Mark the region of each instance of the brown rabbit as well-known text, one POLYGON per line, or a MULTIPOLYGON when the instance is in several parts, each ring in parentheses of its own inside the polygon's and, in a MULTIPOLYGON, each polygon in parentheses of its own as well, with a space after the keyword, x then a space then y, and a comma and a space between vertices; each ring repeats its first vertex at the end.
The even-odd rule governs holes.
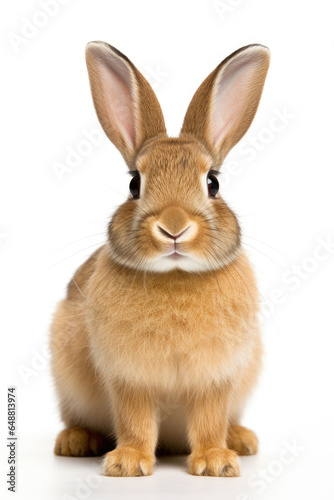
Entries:
POLYGON ((107 451, 103 464, 104 475, 113 476, 152 475, 156 448, 176 453, 189 453, 189 472, 194 475, 239 476, 238 456, 257 453, 257 439, 254 433, 239 424, 245 401, 256 381, 261 363, 261 339, 257 322, 258 294, 252 269, 241 247, 239 226, 236 217, 221 197, 216 175, 226 155, 247 131, 257 110, 269 64, 269 49, 260 45, 251 45, 240 49, 221 62, 199 87, 188 108, 179 138, 168 138, 160 105, 150 85, 127 57, 106 43, 93 42, 87 45, 86 55, 92 93, 97 115, 106 134, 123 155, 132 175, 129 197, 111 218, 106 244, 96 251, 78 270, 69 284, 66 299, 60 303, 52 325, 52 365, 62 416, 66 429, 59 434, 55 448, 56 455, 75 456, 100 455, 107 451), (116 448, 112 449, 109 439, 116 439, 116 448))

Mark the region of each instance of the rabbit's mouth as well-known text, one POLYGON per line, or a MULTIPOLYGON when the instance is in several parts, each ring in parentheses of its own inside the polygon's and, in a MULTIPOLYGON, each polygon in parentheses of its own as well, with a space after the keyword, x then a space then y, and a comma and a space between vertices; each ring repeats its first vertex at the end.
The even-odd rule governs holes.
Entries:
POLYGON ((172 253, 168 255, 167 256, 167 257, 173 260, 179 260, 185 257, 185 256, 181 254, 177 251, 176 250, 172 253))
POLYGON ((181 252, 180 249, 181 244, 177 242, 175 238, 171 248, 170 247, 169 253, 165 254, 164 257, 170 259, 174 261, 178 261, 186 258, 190 256, 186 254, 181 252))

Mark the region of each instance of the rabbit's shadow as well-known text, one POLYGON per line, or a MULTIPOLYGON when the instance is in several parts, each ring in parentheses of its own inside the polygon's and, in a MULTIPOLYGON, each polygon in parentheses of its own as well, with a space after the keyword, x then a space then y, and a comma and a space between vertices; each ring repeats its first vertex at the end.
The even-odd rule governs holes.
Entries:
POLYGON ((161 454, 157 454, 157 465, 158 467, 162 465, 166 468, 177 468, 180 470, 186 469, 186 464, 187 456, 185 455, 162 454, 161 454))
MULTIPOLYGON (((95 471, 102 475, 102 465, 105 458, 106 454, 101 456, 83 457, 64 457, 54 456, 54 459, 59 466, 69 468, 74 468, 82 470, 90 470, 95 471)), ((187 467, 186 460, 187 462, 187 455, 178 455, 158 453, 157 455, 155 468, 163 467, 165 469, 176 469, 185 471, 187 467)))

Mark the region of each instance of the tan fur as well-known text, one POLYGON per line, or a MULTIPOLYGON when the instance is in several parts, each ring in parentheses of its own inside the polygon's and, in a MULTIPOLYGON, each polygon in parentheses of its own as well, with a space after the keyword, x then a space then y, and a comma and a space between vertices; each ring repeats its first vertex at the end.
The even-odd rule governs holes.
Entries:
POLYGON ((54 451, 56 455, 67 456, 97 456, 102 454, 104 449, 104 440, 99 434, 87 429, 79 427, 72 427, 61 432, 57 438, 54 451))
POLYGON ((252 455, 257 453, 258 449, 258 441, 257 437, 254 432, 242 426, 238 425, 231 425, 228 431, 227 446, 238 453, 238 455, 252 455))
MULTIPOLYGON (((51 334, 52 366, 62 417, 67 429, 58 436, 55 454, 78 456, 101 453, 107 438, 115 438, 118 446, 104 458, 104 474, 115 476, 147 475, 152 473, 157 448, 175 453, 189 453, 189 472, 196 475, 239 476, 237 455, 257 453, 257 438, 253 432, 239 425, 245 402, 257 378, 261 364, 262 346, 257 322, 258 294, 252 269, 240 245, 240 231, 236 217, 219 195, 214 199, 208 197, 202 182, 212 165, 214 149, 194 135, 195 126, 179 138, 165 138, 161 125, 156 131, 141 124, 146 109, 161 123, 153 92, 129 60, 105 44, 94 43, 88 54, 93 96, 102 124, 129 164, 139 172, 145 183, 139 200, 129 198, 115 213, 110 223, 108 242, 90 257, 78 270, 69 285, 66 299, 60 303, 53 321, 51 334), (139 115, 125 112, 131 121, 123 130, 136 130, 128 135, 115 126, 124 116, 110 124, 110 106, 101 119, 102 94, 99 77, 101 57, 108 59, 112 73, 115 54, 132 73, 131 81, 136 93, 124 90, 124 98, 130 107, 129 95, 138 100, 139 115), (163 257, 174 242, 179 237, 177 245, 197 271, 189 270, 181 264, 171 264, 169 257, 163 257), (161 261, 161 272, 154 271, 161 261), (133 140, 145 136, 145 142, 133 140), (164 270, 164 258, 170 268, 164 270)), ((207 100, 214 84, 205 84, 207 100)), ((203 95, 203 88, 192 105, 203 95)), ((221 140, 221 151, 227 145, 221 140)))

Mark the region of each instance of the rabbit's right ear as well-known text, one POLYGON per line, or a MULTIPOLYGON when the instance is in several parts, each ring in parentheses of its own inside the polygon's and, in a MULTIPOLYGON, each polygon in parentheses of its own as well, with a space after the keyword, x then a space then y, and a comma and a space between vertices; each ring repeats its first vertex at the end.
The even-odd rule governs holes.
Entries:
POLYGON ((269 48, 261 45, 255 44, 241 48, 222 61, 212 73, 206 78, 193 97, 186 114, 181 133, 194 136, 198 140, 206 147, 212 158, 214 167, 219 168, 222 162, 232 147, 241 139, 248 129, 255 115, 260 99, 269 66, 270 56, 269 48))
POLYGON ((90 42, 86 48, 86 58, 92 95, 98 118, 106 134, 122 154, 129 167, 133 167, 133 163, 136 155, 145 141, 159 135, 166 135, 166 130, 162 110, 153 90, 150 85, 129 59, 116 49, 103 42, 90 42))

